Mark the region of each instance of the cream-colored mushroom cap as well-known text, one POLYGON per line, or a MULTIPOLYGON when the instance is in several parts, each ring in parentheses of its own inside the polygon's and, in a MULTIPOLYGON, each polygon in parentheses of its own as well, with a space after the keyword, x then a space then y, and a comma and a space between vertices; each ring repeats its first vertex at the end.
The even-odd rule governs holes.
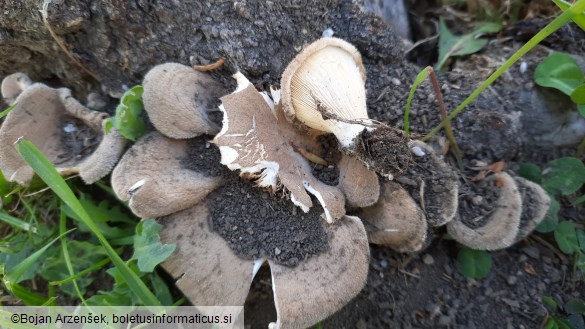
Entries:
POLYGON ((336 120, 340 119, 345 120, 367 119, 365 80, 366 73, 359 53, 355 47, 347 42, 336 38, 322 38, 308 46, 290 63, 284 73, 281 81, 282 95, 282 104, 288 120, 300 122, 311 128, 335 134, 343 146, 348 146, 356 135, 363 131, 364 127, 359 124, 353 124, 336 120), (324 119, 322 112, 326 112, 332 118, 324 119))

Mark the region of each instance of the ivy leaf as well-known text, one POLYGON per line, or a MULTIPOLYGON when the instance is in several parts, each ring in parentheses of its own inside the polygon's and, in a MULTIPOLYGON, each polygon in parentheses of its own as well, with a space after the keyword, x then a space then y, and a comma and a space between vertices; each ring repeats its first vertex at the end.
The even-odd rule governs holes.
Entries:
POLYGON ((482 49, 487 44, 488 40, 479 38, 482 34, 498 32, 501 29, 502 25, 498 23, 483 23, 476 29, 470 33, 460 36, 456 36, 450 32, 445 23, 443 18, 440 18, 439 33, 439 51, 438 62, 436 65, 436 70, 441 70, 449 57, 454 56, 468 55, 476 52, 482 49))
POLYGON ((130 140, 135 141, 140 137, 146 133, 146 126, 141 116, 143 109, 142 95, 143 93, 143 86, 138 85, 125 92, 120 101, 120 103, 117 107, 115 116, 106 123, 105 129, 108 134, 112 127, 118 129, 121 135, 130 140))
POLYGON ((134 254, 132 258, 137 260, 138 269, 143 272, 152 272, 155 266, 161 263, 169 257, 174 251, 177 245, 173 244, 169 244, 163 245, 160 241, 159 233, 163 226, 157 223, 152 218, 139 223, 136 228, 136 234, 134 240, 134 254))
POLYGON ((491 256, 488 252, 481 250, 476 250, 466 247, 464 247, 459 251, 457 259, 458 261, 458 266, 460 270, 466 277, 473 278, 482 278, 486 276, 490 272, 492 265, 492 260, 491 256))
POLYGON ((550 193, 555 194, 570 195, 580 189, 585 182, 585 166, 581 160, 571 157, 564 157, 551 161, 548 163, 543 175, 543 188, 550 193))
POLYGON ((534 79, 537 84, 544 87, 556 88, 570 97, 574 90, 585 82, 585 77, 575 59, 566 53, 556 52, 550 55, 539 64, 535 70, 534 79))
POLYGON ((560 250, 567 254, 572 254, 578 250, 579 250, 579 244, 577 234, 574 226, 571 221, 561 221, 557 226, 554 233, 555 239, 560 250))

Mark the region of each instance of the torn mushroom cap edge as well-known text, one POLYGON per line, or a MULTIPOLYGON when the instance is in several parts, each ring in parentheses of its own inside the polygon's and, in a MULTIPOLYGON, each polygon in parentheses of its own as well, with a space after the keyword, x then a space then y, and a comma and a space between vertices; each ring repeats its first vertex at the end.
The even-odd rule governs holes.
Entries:
MULTIPOLYGON (((256 184, 260 187, 269 187, 275 190, 283 186, 289 190, 291 186, 285 182, 290 180, 279 175, 280 165, 277 161, 260 160, 251 165, 244 167, 241 163, 237 163, 237 159, 242 159, 249 156, 249 153, 242 157, 235 148, 218 142, 220 138, 224 139, 233 137, 237 138, 249 136, 251 140, 257 138, 253 135, 257 128, 255 116, 251 118, 251 127, 247 132, 229 133, 230 117, 222 103, 220 110, 224 113, 222 129, 216 136, 214 141, 219 147, 221 155, 221 163, 225 165, 231 170, 240 170, 242 174, 252 174, 257 177, 256 184)), ((343 200, 343 193, 339 190, 333 191, 315 179, 311 180, 303 179, 296 188, 300 188, 303 192, 313 194, 319 201, 323 208, 326 221, 331 223, 336 219, 340 218, 346 213, 343 204, 340 210, 339 200, 343 200), (332 199, 328 203, 325 199, 330 195, 332 199), (324 188, 327 196, 319 191, 324 188)), ((280 116, 276 114, 274 103, 266 93, 258 93, 245 76, 239 72, 233 76, 238 82, 237 88, 231 95, 241 92, 250 92, 245 90, 249 88, 262 97, 255 97, 245 96, 248 102, 262 102, 256 107, 267 109, 277 121, 280 116)), ((301 195, 296 197, 291 189, 290 199, 295 205, 300 207, 304 212, 308 212, 313 203, 307 197, 303 202, 301 195)), ((268 151, 259 143, 255 152, 263 153, 268 151)), ((276 90, 271 90, 272 96, 278 99, 280 93, 276 90)), ((307 176, 311 177, 310 168, 305 168, 307 176)), ((290 124, 282 117, 283 124, 290 124)), ((232 144, 241 149, 241 144, 232 144)))

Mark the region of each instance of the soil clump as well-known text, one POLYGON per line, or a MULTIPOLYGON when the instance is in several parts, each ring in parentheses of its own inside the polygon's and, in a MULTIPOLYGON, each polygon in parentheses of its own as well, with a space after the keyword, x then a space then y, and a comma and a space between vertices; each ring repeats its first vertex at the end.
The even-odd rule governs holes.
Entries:
POLYGON ((225 184, 209 194, 206 200, 210 213, 209 223, 212 229, 226 240, 232 249, 238 256, 248 259, 260 259, 266 257, 282 265, 295 266, 300 262, 328 249, 328 237, 323 227, 322 208, 316 203, 306 214, 280 192, 274 194, 255 186, 255 182, 240 177, 238 172, 232 171, 221 165, 219 149, 205 140, 208 137, 199 137, 189 141, 187 156, 183 161, 183 165, 190 169, 212 176, 222 176, 225 184))

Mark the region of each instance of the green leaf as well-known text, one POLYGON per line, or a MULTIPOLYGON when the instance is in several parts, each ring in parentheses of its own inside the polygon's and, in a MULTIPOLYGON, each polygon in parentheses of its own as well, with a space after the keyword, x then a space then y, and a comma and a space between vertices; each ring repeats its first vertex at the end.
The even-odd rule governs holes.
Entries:
POLYGON ((585 84, 582 84, 573 90, 572 94, 570 95, 573 102, 575 102, 577 104, 581 105, 585 104, 585 84))
POLYGON ((578 105, 578 110, 580 114, 584 117, 585 117, 585 105, 581 104, 582 105, 578 105))
POLYGON ((37 148, 29 141, 20 139, 16 144, 16 149, 25 160, 62 201, 78 215, 80 220, 86 225, 98 239, 115 265, 120 271, 126 282, 132 291, 141 300, 144 305, 155 306, 161 306, 160 302, 137 275, 131 271, 105 238, 61 176, 51 164, 37 148))
POLYGON ((428 76, 430 67, 426 67, 418 73, 412 86, 410 90, 408 98, 404 115, 404 130, 408 135, 410 132, 409 119, 411 107, 412 100, 415 92, 418 87, 428 76))
POLYGON ((21 278, 33 265, 37 263, 38 259, 47 251, 50 246, 60 239, 60 237, 65 235, 75 230, 76 229, 72 229, 62 234, 48 243, 46 245, 29 256, 20 263, 9 270, 7 272, 4 276, 3 280, 6 287, 11 291, 11 283, 18 283, 21 278))
POLYGON ((558 307, 557 303, 556 302, 552 297, 542 295, 541 298, 544 304, 546 304, 553 312, 557 311, 558 307))
POLYGON ((545 329, 559 329, 559 327, 557 323, 555 318, 551 316, 549 316, 545 325, 545 329))
POLYGON ((557 226, 554 233, 555 239, 560 250, 567 254, 572 254, 579 249, 579 244, 576 231, 574 225, 571 221, 561 221, 557 226))
MULTIPOLYGON (((575 23, 582 29, 585 31, 585 12, 581 12, 581 13, 576 15, 572 18, 575 23)), ((570 8, 572 4, 564 0, 553 0, 554 3, 558 6, 564 11, 565 11, 570 8)))
POLYGON ((169 244, 163 245, 160 241, 159 232, 163 226, 150 219, 141 222, 137 225, 135 238, 134 239, 134 254, 132 258, 137 260, 138 269, 143 272, 152 272, 156 266, 165 260, 174 252, 176 245, 174 244, 169 244))
POLYGON ((125 92, 121 99, 120 103, 117 107, 115 116, 111 120, 106 123, 106 134, 110 131, 112 127, 118 129, 121 135, 130 140, 135 141, 140 137, 146 133, 146 126, 141 116, 143 109, 142 97, 143 91, 143 86, 138 85, 125 92))
POLYGON ((164 306, 169 306, 173 304, 173 299, 169 289, 167 285, 163 279, 155 272, 149 274, 150 280, 155 294, 164 306))
POLYGON ((534 74, 534 79, 537 84, 544 87, 549 87, 557 89, 570 96, 576 88, 585 82, 585 77, 575 59, 567 54, 559 52, 554 52, 542 61, 537 67, 534 74))
MULTIPOLYGON (((82 196, 79 201, 100 231, 109 240, 117 239, 135 235, 134 234, 134 228, 137 223, 136 219, 130 217, 121 211, 120 206, 111 206, 105 199, 96 205, 95 201, 88 197, 82 196)), ((68 217, 75 219, 80 221, 80 230, 84 232, 92 232, 80 219, 78 215, 68 207, 65 207, 65 211, 68 217)))
POLYGON ((585 231, 581 229, 576 229, 576 232, 578 243, 582 252, 585 253, 585 231))
POLYGON ((543 188, 550 193, 555 194, 570 195, 580 189, 585 182, 585 166, 581 160, 571 157, 564 157, 549 162, 543 172, 543 188))
MULTIPOLYGON (((40 272, 41 276, 48 281, 58 281, 66 279, 102 260, 106 254, 104 248, 100 245, 95 245, 86 241, 71 240, 66 243, 71 266, 70 270, 65 253, 60 253, 46 259, 40 272)), ((91 284, 95 278, 91 276, 85 276, 76 280, 81 297, 85 294, 85 288, 91 284)), ((67 294, 74 297, 79 296, 73 282, 73 281, 60 285, 60 289, 67 294)))
POLYGON ((449 57, 454 56, 468 55, 476 52, 483 48, 487 44, 488 40, 479 38, 482 34, 498 32, 502 26, 498 23, 483 23, 476 29, 470 33, 461 36, 457 36, 451 33, 447 27, 442 17, 441 16, 439 26, 439 51, 438 62, 435 67, 437 70, 441 70, 449 57))
POLYGON ((491 256, 488 252, 481 250, 475 250, 467 247, 463 247, 458 254, 458 266, 460 270, 466 277, 475 278, 482 278, 488 275, 491 269, 492 265, 492 260, 491 256))
POLYGON ((13 295, 21 299, 25 305, 30 306, 38 306, 43 305, 47 303, 48 299, 38 294, 34 293, 27 289, 16 283, 11 283, 11 291, 13 295))
POLYGON ((571 202, 572 205, 578 205, 584 202, 585 202, 585 195, 583 195, 579 197, 571 202))
POLYGON ((542 233, 546 233, 553 232, 556 228, 558 224, 559 219, 558 218, 558 213, 560 210, 560 204, 556 199, 550 196, 551 204, 544 220, 536 227, 535 231, 542 233))
POLYGON ((529 180, 538 184, 541 184, 542 174, 540 167, 534 164, 530 163, 520 163, 519 165, 518 174, 519 176, 529 180))
POLYGON ((585 302, 581 300, 577 299, 572 299, 574 300, 571 300, 565 304, 565 310, 567 313, 574 314, 580 314, 585 315, 585 302))

